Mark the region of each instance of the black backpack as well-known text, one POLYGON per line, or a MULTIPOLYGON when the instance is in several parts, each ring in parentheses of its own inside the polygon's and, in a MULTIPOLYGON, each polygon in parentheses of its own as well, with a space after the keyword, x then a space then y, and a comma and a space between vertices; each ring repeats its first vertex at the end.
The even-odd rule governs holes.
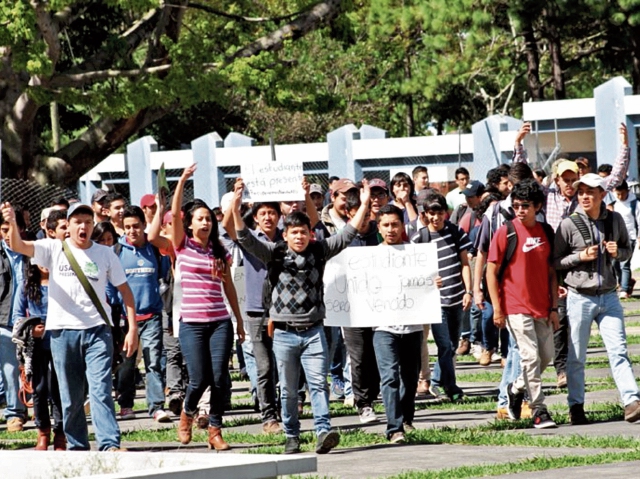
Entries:
MULTIPOLYGON (((460 251, 460 243, 461 235, 459 227, 453 224, 449 221, 445 219, 444 226, 442 232, 446 234, 447 231, 452 237, 454 241, 456 251, 459 253, 460 251)), ((431 234, 428 227, 424 227, 410 237, 411 242, 418 243, 431 243, 431 234)))
MULTIPOLYGON (((513 256, 517 247, 517 233, 512 221, 510 220, 504 223, 507 228, 507 246, 505 254, 499 267, 497 277, 500 284, 504 276, 505 271, 513 256)), ((551 247, 551 251, 553 255, 554 238, 555 234, 551 226, 546 223, 540 223, 542 226, 551 247)))
MULTIPOLYGON (((584 217, 577 213, 573 213, 569 217, 572 221, 580 233, 587 247, 593 245, 594 241, 590 227, 585 221, 584 217)), ((604 239, 606 241, 612 241, 614 236, 613 231, 613 212, 609 211, 603 221, 605 230, 604 239)), ((596 261, 590 261, 590 270, 589 274, 591 278, 595 272, 596 266, 596 261)), ((605 255, 605 262, 609 262, 610 260, 608 255, 605 255)))

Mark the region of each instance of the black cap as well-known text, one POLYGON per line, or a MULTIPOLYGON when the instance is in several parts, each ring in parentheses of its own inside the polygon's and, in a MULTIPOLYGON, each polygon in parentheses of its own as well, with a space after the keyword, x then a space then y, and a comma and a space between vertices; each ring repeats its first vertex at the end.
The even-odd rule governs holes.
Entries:
POLYGON ((483 194, 485 190, 484 186, 481 182, 477 180, 472 180, 474 181, 469 182, 467 186, 464 190, 460 191, 460 193, 465 195, 466 197, 470 197, 479 196, 483 194))

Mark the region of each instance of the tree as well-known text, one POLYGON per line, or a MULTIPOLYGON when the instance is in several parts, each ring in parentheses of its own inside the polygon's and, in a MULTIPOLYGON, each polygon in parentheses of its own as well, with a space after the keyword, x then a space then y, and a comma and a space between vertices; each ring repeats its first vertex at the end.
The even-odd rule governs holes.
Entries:
POLYGON ((139 131, 177 109, 209 101, 224 107, 231 100, 234 88, 247 89, 272 81, 288 69, 288 65, 279 61, 276 51, 288 49, 299 39, 336 18, 343 2, 339 0, 325 0, 309 5, 295 0, 254 3, 248 0, 190 2, 186 0, 160 1, 156 0, 16 0, 0 4, 0 108, 4 176, 35 179, 40 182, 70 183, 115 150, 139 131), (53 136, 49 116, 51 103, 60 105, 61 147, 54 149, 46 139, 53 136))

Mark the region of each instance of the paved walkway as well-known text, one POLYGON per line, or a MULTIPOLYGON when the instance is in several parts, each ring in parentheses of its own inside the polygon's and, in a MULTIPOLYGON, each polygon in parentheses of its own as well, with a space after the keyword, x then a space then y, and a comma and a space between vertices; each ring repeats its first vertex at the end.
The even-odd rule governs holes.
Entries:
MULTIPOLYGON (((539 457, 581 456, 600 454, 603 449, 573 448, 508 447, 495 447, 460 445, 412 445, 396 446, 382 444, 364 448, 339 449, 326 456, 318 456, 318 476, 339 479, 382 478, 402 472, 432 470, 465 466, 514 462, 539 457)), ((452 427, 466 427, 492 423, 495 416, 495 409, 475 411, 427 409, 417 411, 415 423, 416 428, 424 429, 447 426, 452 427)), ((600 474, 605 477, 637 478, 640 461, 596 466, 570 468, 558 470, 517 474, 518 479, 538 477, 582 478, 586 474, 600 474)), ((552 430, 517 430, 533 435, 546 435, 553 436, 579 434, 583 436, 609 436, 616 435, 640 437, 640 424, 627 424, 623 420, 578 427, 564 425, 552 430)), ((126 442, 122 445, 133 451, 138 450, 196 452, 205 452, 205 444, 192 443, 188 446, 181 446, 177 441, 169 443, 152 443, 126 442)), ((333 418, 332 423, 335 427, 345 430, 360 428, 366 431, 383 434, 385 427, 384 421, 362 427, 355 412, 353 415, 333 418)), ((175 427, 176 423, 160 425, 138 413, 138 419, 119 422, 123 431, 175 427)), ((586 397, 587 410, 591 404, 607 402, 619 403, 619 396, 616 390, 601 390, 588 393, 586 397)), ((475 383, 460 383, 469 395, 494 394, 498 388, 495 383, 475 383)), ((473 363, 459 363, 458 371, 462 373, 472 373, 484 371, 501 372, 500 366, 496 364, 484 369, 473 363)), ((638 311, 638 315, 628 316, 627 322, 640 323, 640 301, 623 303, 626 311, 638 311)), ((229 428, 229 430, 256 433, 262 432, 260 423, 229 428)), ((598 378, 610 376, 608 368, 587 370, 587 378, 598 378)), ((253 411, 235 410, 233 415, 227 415, 224 419, 258 417, 253 411)), ((548 405, 566 403, 565 393, 548 396, 548 405)), ((247 394, 249 383, 236 383, 234 387, 234 395, 247 394)), ((595 348, 589 351, 590 356, 605 356, 604 348, 595 348)), ((312 419, 303 419, 302 430, 312 430, 312 419)), ((631 324, 627 334, 640 335, 640 327, 631 324)), ((630 345, 631 355, 640 355, 640 345, 630 345)), ((250 445, 234 445, 234 452, 245 452, 250 445)), ((640 372, 640 365, 635 365, 636 377, 640 372)))

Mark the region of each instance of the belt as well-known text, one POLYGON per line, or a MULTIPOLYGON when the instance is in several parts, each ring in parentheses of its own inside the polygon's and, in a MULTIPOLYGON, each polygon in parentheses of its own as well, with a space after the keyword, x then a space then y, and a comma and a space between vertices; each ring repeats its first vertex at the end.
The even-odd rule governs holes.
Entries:
POLYGON ((286 331, 301 332, 307 331, 313 328, 321 323, 321 321, 317 321, 314 323, 306 325, 293 325, 289 323, 283 322, 274 321, 273 324, 275 329, 278 329, 286 331))

